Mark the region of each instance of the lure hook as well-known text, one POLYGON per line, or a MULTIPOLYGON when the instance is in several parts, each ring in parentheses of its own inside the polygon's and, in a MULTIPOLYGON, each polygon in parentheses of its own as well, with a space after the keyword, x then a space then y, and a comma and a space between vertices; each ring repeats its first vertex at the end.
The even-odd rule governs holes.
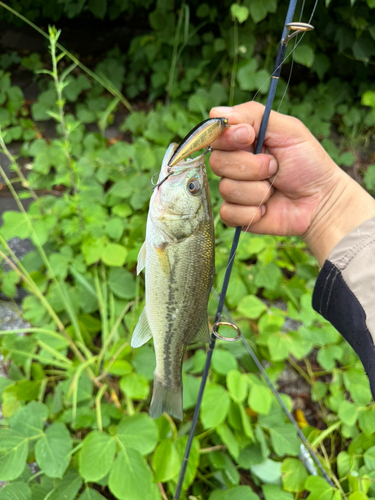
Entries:
POLYGON ((168 168, 168 172, 169 172, 163 180, 159 183, 154 184, 152 181, 153 177, 156 175, 155 173, 151 180, 151 181, 154 187, 151 189, 154 190, 155 188, 159 189, 162 184, 174 173, 172 169, 169 166, 168 168))
POLYGON ((155 188, 157 185, 158 184, 153 182, 154 177, 158 174, 156 173, 152 176, 151 181, 151 183, 155 188))

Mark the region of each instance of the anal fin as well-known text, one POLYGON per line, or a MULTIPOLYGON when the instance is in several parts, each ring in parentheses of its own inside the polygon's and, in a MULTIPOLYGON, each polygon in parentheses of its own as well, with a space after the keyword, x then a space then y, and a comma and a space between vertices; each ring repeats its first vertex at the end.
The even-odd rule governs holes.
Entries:
POLYGON ((152 336, 151 330, 149 325, 146 310, 146 306, 142 312, 138 322, 134 330, 131 341, 131 347, 136 348, 141 346, 147 342, 152 336))
POLYGON ((193 340, 195 342, 199 342, 210 343, 211 339, 210 338, 210 334, 208 326, 208 320, 206 316, 193 340))

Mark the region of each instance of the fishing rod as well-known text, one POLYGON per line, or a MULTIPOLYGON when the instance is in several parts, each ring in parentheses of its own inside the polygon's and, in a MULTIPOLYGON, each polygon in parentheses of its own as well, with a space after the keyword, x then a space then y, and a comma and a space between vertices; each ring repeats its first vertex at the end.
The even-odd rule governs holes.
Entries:
MULTIPOLYGON (((175 495, 173 500, 179 500, 193 440, 198 419, 204 391, 212 358, 213 350, 215 346, 216 338, 232 341, 241 337, 241 333, 235 324, 221 321, 224 307, 224 303, 228 287, 235 256, 240 238, 242 227, 240 226, 235 230, 226 270, 211 335, 211 340, 209 345, 196 405, 180 472, 175 495), (218 332, 220 327, 226 325, 234 328, 237 332, 236 338, 226 338, 221 336, 218 332)), ((282 65, 284 61, 288 42, 297 35, 314 29, 311 24, 299 22, 293 22, 293 18, 297 2, 297 0, 290 0, 281 39, 276 56, 273 72, 271 76, 271 82, 264 113, 261 124, 256 145, 255 154, 261 153, 262 148, 273 103, 281 71, 282 65)), ((324 470, 323 475, 330 486, 334 486, 324 470)), ((316 456, 316 461, 321 465, 316 456)))

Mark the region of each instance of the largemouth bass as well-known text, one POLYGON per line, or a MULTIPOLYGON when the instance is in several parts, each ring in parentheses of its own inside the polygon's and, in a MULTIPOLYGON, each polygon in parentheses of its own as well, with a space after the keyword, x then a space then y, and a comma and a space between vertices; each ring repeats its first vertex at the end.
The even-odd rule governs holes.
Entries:
POLYGON ((210 341, 207 314, 207 305, 214 274, 214 227, 204 155, 174 164, 172 175, 167 164, 178 146, 173 142, 168 148, 164 157, 157 187, 151 197, 147 221, 146 238, 138 257, 137 274, 145 267, 146 295, 146 304, 132 337, 131 343, 132 347, 139 347, 152 337, 154 342, 156 357, 153 392, 149 413, 154 418, 158 418, 164 411, 177 419, 183 420, 182 387, 182 363, 186 348, 194 340, 210 341))

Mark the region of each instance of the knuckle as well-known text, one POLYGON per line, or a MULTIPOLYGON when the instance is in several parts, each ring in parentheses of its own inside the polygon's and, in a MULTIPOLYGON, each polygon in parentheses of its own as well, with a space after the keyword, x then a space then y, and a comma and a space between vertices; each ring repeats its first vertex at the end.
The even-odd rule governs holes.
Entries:
POLYGON ((221 162, 220 159, 220 154, 219 152, 214 150, 211 154, 210 157, 209 162, 211 170, 215 173, 217 173, 220 169, 221 162))
POLYGON ((231 222, 231 213, 230 204, 224 202, 221 204, 220 211, 220 216, 222 220, 226 225, 230 226, 234 225, 231 222))
POLYGON ((231 195, 233 191, 232 184, 231 180, 226 178, 221 178, 219 182, 219 192, 221 197, 225 199, 231 195))

